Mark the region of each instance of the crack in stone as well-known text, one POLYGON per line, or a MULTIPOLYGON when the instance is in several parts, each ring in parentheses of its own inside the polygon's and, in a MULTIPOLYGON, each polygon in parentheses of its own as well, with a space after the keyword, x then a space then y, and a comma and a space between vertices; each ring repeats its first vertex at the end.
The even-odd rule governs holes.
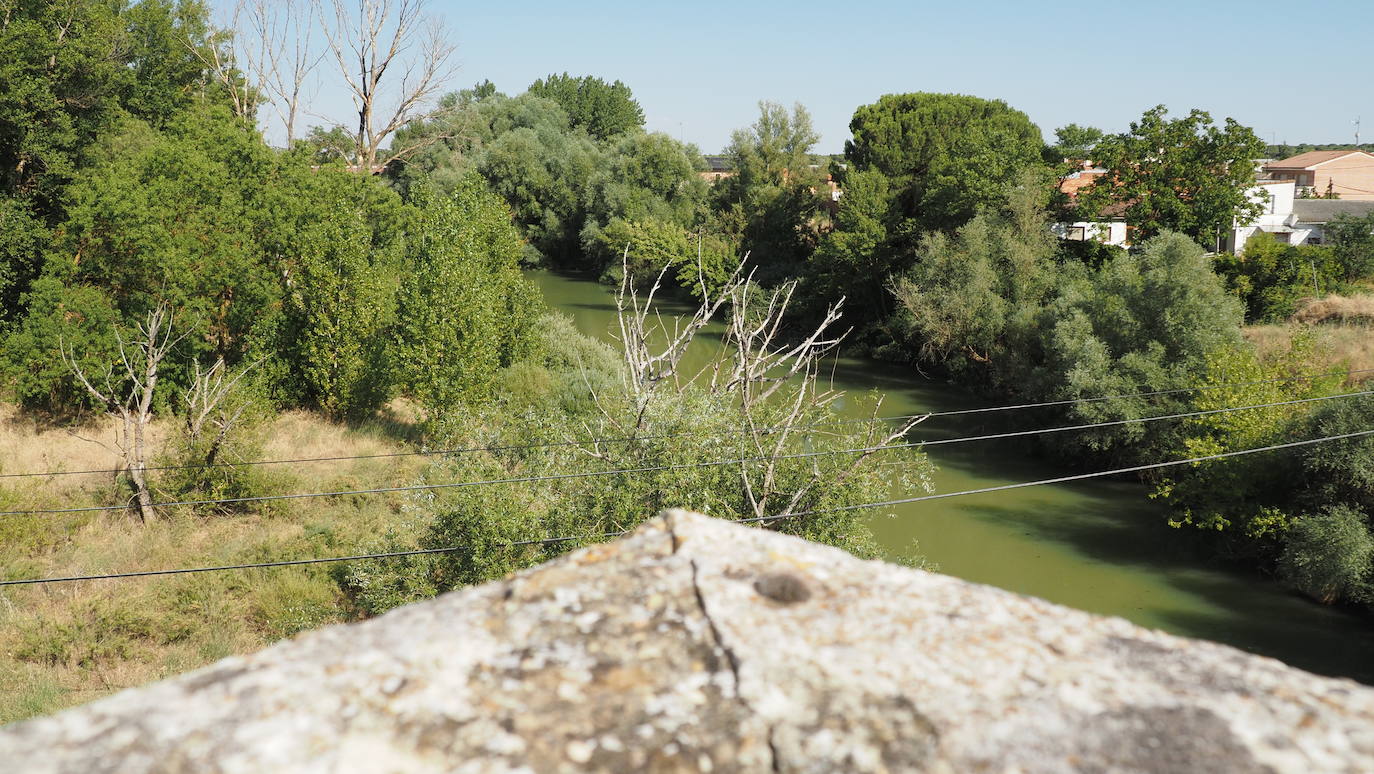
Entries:
MULTIPOLYGON (((694 559, 690 560, 692 590, 699 609, 708 626, 715 647, 724 654, 734 680, 735 698, 745 709, 756 717, 762 718, 743 695, 739 660, 733 649, 727 645, 707 607, 698 579, 699 575, 699 567, 694 559)), ((770 754, 770 769, 777 774, 782 771, 775 740, 775 725, 767 722, 767 743, 770 754)), ((666 513, 664 517, 664 523, 672 542, 672 554, 676 555, 682 543, 675 530, 675 520, 672 513, 666 513)))
MULTIPOLYGON (((689 559, 693 592, 700 610, 707 623, 714 644, 724 654, 734 680, 735 698, 746 710, 756 717, 762 718, 743 695, 739 658, 732 648, 726 644, 706 605, 698 580, 699 568, 695 560, 689 559)), ((772 723, 765 723, 767 730, 767 743, 770 753, 770 769, 775 772, 781 772, 781 766, 774 738, 775 729, 772 723)))

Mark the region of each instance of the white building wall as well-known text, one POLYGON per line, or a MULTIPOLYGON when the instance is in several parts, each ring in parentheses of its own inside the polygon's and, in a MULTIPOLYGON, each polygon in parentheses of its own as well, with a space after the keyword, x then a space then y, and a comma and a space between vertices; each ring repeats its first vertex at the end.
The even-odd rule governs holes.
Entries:
POLYGON ((1100 222, 1079 221, 1071 223, 1053 223, 1050 228, 1051 232, 1061 239, 1077 241, 1098 241, 1111 246, 1127 247, 1127 232, 1126 223, 1122 221, 1100 222))
MULTIPOLYGON (((1238 253, 1244 249, 1245 242, 1258 231, 1267 230, 1283 230, 1291 228, 1293 224, 1293 204, 1296 194, 1296 185, 1294 181, 1281 181, 1253 186, 1245 192, 1250 201, 1261 202, 1265 208, 1253 222, 1242 224, 1236 224, 1226 245, 1228 251, 1238 253)), ((1290 238, 1299 236, 1295 232, 1290 238)), ((1292 241, 1295 245, 1302 242, 1292 241)))

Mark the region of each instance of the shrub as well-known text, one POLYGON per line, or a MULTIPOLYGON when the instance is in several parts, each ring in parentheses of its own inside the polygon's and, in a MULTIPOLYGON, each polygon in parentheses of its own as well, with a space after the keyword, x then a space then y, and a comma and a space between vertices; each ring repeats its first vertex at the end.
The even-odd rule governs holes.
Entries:
POLYGON ((1281 563, 1282 574, 1303 592, 1324 603, 1330 603, 1340 598, 1365 595, 1374 552, 1374 535, 1370 534, 1363 512, 1347 506, 1333 506, 1320 513, 1298 520, 1290 530, 1289 541, 1281 563))

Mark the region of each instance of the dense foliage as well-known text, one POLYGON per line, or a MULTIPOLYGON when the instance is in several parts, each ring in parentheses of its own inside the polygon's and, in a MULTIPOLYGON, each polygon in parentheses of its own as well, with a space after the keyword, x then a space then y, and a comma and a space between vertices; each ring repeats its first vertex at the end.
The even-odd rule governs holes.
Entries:
POLYGON ((567 112, 572 127, 583 129, 594 138, 603 140, 640 129, 644 123, 644 113, 627 85, 618 80, 609 84, 594 76, 572 77, 565 73, 534 81, 528 89, 528 94, 553 100, 567 112))
POLYGON ((1205 245, 1216 247, 1235 222, 1249 223, 1263 208, 1245 192, 1254 179, 1254 164, 1264 147, 1252 130, 1227 117, 1222 126, 1216 126, 1207 112, 1194 109, 1187 116, 1170 120, 1164 105, 1149 109, 1138 122, 1132 122, 1129 132, 1104 136, 1092 147, 1092 161, 1107 170, 1107 184, 1092 186, 1078 198, 1083 217, 1091 220, 1109 212, 1119 212, 1143 239, 1167 230, 1181 232, 1205 245))
MULTIPOLYGON (((866 423, 822 434, 762 434, 757 428, 826 421, 827 404, 767 366, 742 383, 674 383, 626 350, 618 354, 547 311, 520 268, 541 265, 583 270, 634 293, 662 278, 666 294, 710 304, 741 331, 756 323, 786 352, 842 298, 853 346, 996 397, 1063 403, 1028 415, 1027 425, 1112 423, 1053 436, 1041 444, 1083 468, 1200 457, 1213 459, 1144 475, 1176 526, 1324 601, 1374 605, 1374 442, 1366 435, 1269 454, 1219 456, 1294 440, 1366 432, 1374 418, 1369 398, 1291 403, 1347 390, 1340 378, 1313 378, 1315 338, 1299 335, 1277 355, 1249 344, 1241 325, 1300 317, 1307 299, 1363 290, 1374 276, 1374 216, 1329 223, 1327 246, 1288 246, 1257 234, 1239 256, 1203 252, 1254 205, 1244 194, 1260 147, 1249 129, 1196 110, 1177 120, 1155 107, 1121 135, 1069 123, 1049 146, 1028 116, 1001 101, 954 94, 898 93, 856 108, 843 158, 816 157, 818 135, 804 106, 761 102, 756 121, 731 135, 725 176, 708 184, 698 148, 644 128, 643 111, 623 82, 555 74, 510 97, 488 82, 453 94, 393 135, 408 152, 378 176, 358 173, 356 145, 340 127, 316 127, 290 149, 270 148, 242 108, 253 89, 224 55, 227 38, 195 0, 9 2, 0 15, 0 376, 25 418, 59 429, 125 407, 97 398, 79 374, 120 395, 139 393, 140 322, 164 309, 171 330, 142 421, 155 417, 164 436, 138 463, 157 499, 248 498, 325 479, 233 464, 263 455, 268 425, 311 412, 347 428, 382 422, 403 451, 466 448, 470 453, 383 459, 371 479, 344 472, 321 488, 442 484, 403 502, 354 498, 354 525, 289 523, 293 536, 275 545, 243 537, 223 561, 356 552, 361 547, 453 550, 391 562, 350 566, 336 576, 273 576, 252 619, 270 637, 490 578, 635 526, 664 506, 687 506, 725 518, 815 512, 772 527, 874 555, 860 511, 829 510, 929 486, 922 456, 887 452, 881 474, 856 450, 882 441, 866 423), (1068 203, 1055 179, 1085 159, 1107 168, 1103 183, 1080 192, 1075 217, 1124 216, 1131 249, 1058 242, 1048 227, 1068 203), (780 291, 797 312, 762 326, 748 305, 769 307, 780 291), (775 399, 752 401, 758 384, 782 385, 775 399), (734 287, 744 255, 756 285, 734 287), (488 479, 520 479, 519 485, 466 486, 488 479), (1198 413, 1281 401, 1262 410, 1198 413)), ((18 643, 19 659, 97 665, 156 626, 109 601, 87 604, 67 629, 18 643)), ((272 527, 273 505, 243 500, 193 508, 159 532, 169 544, 238 519, 272 527)), ((4 536, 39 557, 92 525, 85 515, 54 531, 42 520, 7 519, 4 536)), ((194 625, 217 608, 191 581, 153 602, 194 625)), ((15 509, 37 501, 4 485, 0 501, 15 509)), ((128 456, 115 481, 123 493, 135 467, 128 456)))

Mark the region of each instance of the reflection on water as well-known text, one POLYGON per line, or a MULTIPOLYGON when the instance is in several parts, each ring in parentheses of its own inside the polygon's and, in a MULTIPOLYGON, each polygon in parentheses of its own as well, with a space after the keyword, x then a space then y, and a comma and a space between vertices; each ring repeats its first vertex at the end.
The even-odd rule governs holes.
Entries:
MULTIPOLYGON (((1318 673, 1349 677, 1374 684, 1374 624, 1361 617, 1309 603, 1268 580, 1208 565, 1166 526, 1161 507, 1148 499, 1143 486, 1121 481, 1089 480, 1067 484, 1027 488, 897 506, 872 517, 870 526, 891 558, 908 553, 916 543, 919 553, 945 573, 1100 614, 1120 616, 1147 627, 1226 643, 1318 673)), ((834 386, 850 393, 837 407, 848 416, 866 416, 871 406, 867 393, 881 393, 883 416, 978 407, 988 403, 963 391, 924 379, 910 368, 843 357, 834 363, 834 386)), ((938 492, 958 491, 1065 475, 1065 470, 1045 462, 1023 440, 931 446, 929 456, 938 467, 934 480, 938 492)), ((609 339, 616 309, 609 290, 593 282, 537 271, 530 275, 541 287, 549 304, 572 317, 582 332, 609 339)), ((916 441, 1009 431, 1005 416, 994 413, 932 418, 916 428, 916 441)), ((719 344, 718 326, 686 357, 684 372, 701 366, 719 344)), ((893 491, 894 499, 915 494, 893 491)))

